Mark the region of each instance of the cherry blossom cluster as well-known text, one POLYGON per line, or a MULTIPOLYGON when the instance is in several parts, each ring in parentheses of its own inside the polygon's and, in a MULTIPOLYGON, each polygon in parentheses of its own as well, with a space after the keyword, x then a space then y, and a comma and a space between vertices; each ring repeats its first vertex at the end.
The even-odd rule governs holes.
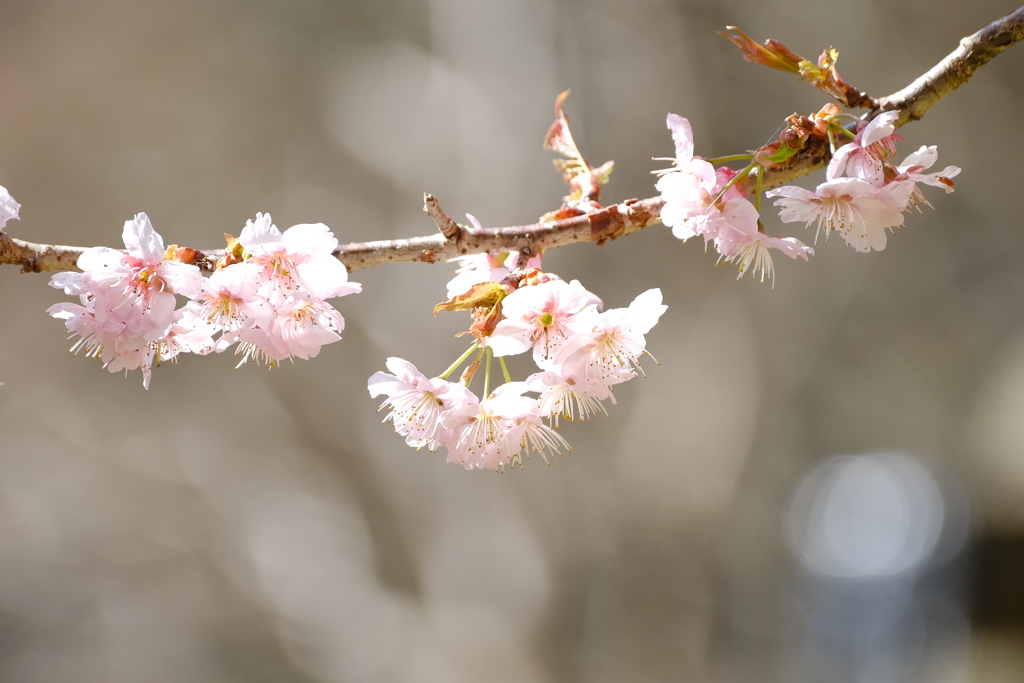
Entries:
POLYGON ((759 211, 739 187, 739 173, 725 166, 716 169, 710 162, 693 155, 694 145, 691 126, 687 119, 670 113, 666 119, 677 150, 673 168, 661 171, 656 187, 666 201, 661 213, 662 222, 672 229, 674 236, 684 241, 698 235, 718 251, 720 260, 737 264, 740 278, 753 266, 753 274, 760 273, 761 280, 773 278, 773 261, 768 250, 774 248, 793 258, 806 259, 814 250, 793 237, 771 237, 764 234, 759 221, 759 211))
POLYGON ((207 279, 191 260, 195 251, 166 246, 146 215, 141 212, 123 226, 124 252, 100 246, 86 250, 76 263, 82 272, 57 273, 49 284, 79 298, 80 304, 62 303, 48 308, 49 315, 63 320, 74 342, 70 351, 99 359, 110 372, 142 369, 144 387, 148 388, 153 364, 176 360, 183 352, 204 355, 234 347, 241 364, 251 360, 273 366, 285 359, 316 357, 322 345, 339 340, 345 322, 340 313, 324 300, 361 291, 359 284, 348 282, 347 270, 331 253, 339 244, 325 224, 297 224, 283 233, 274 226, 269 215, 259 214, 248 222, 237 239, 229 236, 227 253, 207 279))
POLYGON ((666 309, 659 289, 651 289, 637 296, 627 308, 603 310, 602 301, 576 281, 566 282, 555 274, 539 270, 539 257, 521 265, 519 253, 508 256, 477 255, 460 258, 461 267, 449 286, 449 300, 434 310, 472 310, 474 321, 470 331, 477 340, 463 356, 438 377, 429 378, 408 361, 396 357, 386 360, 389 373, 377 372, 367 382, 371 397, 386 397, 380 407, 409 446, 435 451, 442 446, 447 450, 447 462, 460 464, 466 469, 502 470, 507 466, 522 465, 522 458, 536 452, 544 458, 571 450, 568 444, 556 431, 560 418, 586 420, 598 414, 607 414, 603 401, 615 402, 613 387, 644 373, 639 360, 647 354, 645 337, 666 309), (521 381, 512 381, 503 358, 530 352, 538 370, 521 381), (489 388, 491 357, 498 357, 506 381, 491 392, 489 388), (479 395, 468 388, 485 355, 486 361, 484 388, 479 395), (446 378, 475 352, 477 356, 457 383, 446 378))
POLYGON ((825 238, 836 231, 845 242, 859 252, 885 249, 889 232, 903 225, 905 211, 919 209, 926 201, 918 185, 926 184, 953 191, 952 179, 961 169, 952 165, 937 173, 923 173, 937 161, 936 146, 923 146, 899 164, 894 163, 897 142, 903 139, 894 130, 899 111, 885 112, 868 121, 857 121, 855 133, 840 124, 849 117, 832 103, 810 118, 790 116, 789 127, 779 141, 749 155, 754 160, 742 172, 719 166, 693 155, 692 127, 684 117, 669 113, 667 123, 677 150, 672 168, 662 171, 656 186, 665 202, 660 217, 682 241, 698 235, 717 250, 721 260, 737 264, 740 278, 750 269, 763 280, 774 276, 770 249, 777 249, 792 258, 807 258, 814 250, 793 237, 772 237, 765 235, 757 203, 752 203, 742 188, 747 176, 781 164, 800 147, 816 140, 826 140, 833 150, 825 181, 813 191, 795 186, 786 186, 767 191, 766 196, 774 199, 783 222, 815 223, 825 238))

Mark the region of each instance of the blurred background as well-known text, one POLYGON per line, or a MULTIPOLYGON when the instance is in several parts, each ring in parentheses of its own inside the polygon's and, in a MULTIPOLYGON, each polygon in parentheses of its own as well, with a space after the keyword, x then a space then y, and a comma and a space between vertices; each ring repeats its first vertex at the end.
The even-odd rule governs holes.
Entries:
MULTIPOLYGON (((962 166, 955 193, 927 192, 936 210, 910 216, 884 252, 861 255, 832 239, 806 264, 776 256, 776 287, 740 280, 696 242, 679 243, 660 225, 605 246, 577 244, 548 255, 545 266, 621 307, 646 288, 661 287, 669 310, 647 339, 661 365, 618 390, 610 419, 562 427, 575 452, 502 475, 445 465, 443 455, 412 451, 376 413, 365 382, 392 355, 439 373, 463 350, 464 316, 430 314, 453 270, 449 265, 405 264, 353 273, 366 293, 336 301, 348 322, 344 339, 313 360, 268 370, 218 355, 155 369, 152 390, 68 353, 63 325, 43 312, 64 297, 41 275, 0 268, 0 588, 0 679, 22 682, 407 681, 415 682, 820 681, 1019 682, 1024 676, 1024 245, 1018 188, 1024 47, 1014 47, 903 133, 902 156, 924 144, 939 144, 940 164, 962 166)), ((0 181, 23 206, 9 233, 35 242, 119 246, 122 222, 145 210, 167 242, 212 248, 262 210, 279 226, 324 221, 343 242, 430 234, 435 227, 421 212, 423 191, 434 193, 457 220, 468 211, 490 226, 528 223, 557 206, 565 189, 541 145, 558 91, 573 89, 566 106, 576 139, 591 162, 617 161, 605 201, 652 196, 654 160, 674 151, 663 120, 669 110, 690 117, 701 156, 721 156, 765 144, 789 114, 817 112, 826 99, 788 75, 749 65, 714 31, 734 23, 759 40, 772 36, 810 59, 833 44, 844 79, 878 97, 905 86, 1014 2, 850 1, 837 8, 805 1, 609 0, 178 0, 3 0, 0 8, 0 181)), ((813 240, 811 231, 767 219, 768 231, 813 240)))

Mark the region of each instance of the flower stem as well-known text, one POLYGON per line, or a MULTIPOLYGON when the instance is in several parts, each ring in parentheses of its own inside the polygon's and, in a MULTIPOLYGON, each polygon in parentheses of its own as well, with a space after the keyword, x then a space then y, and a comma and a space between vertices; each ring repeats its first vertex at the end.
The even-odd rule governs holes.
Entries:
POLYGON ((503 373, 504 378, 506 383, 510 383, 512 381, 506 364, 503 356, 498 357, 503 373))
POLYGON ((758 164, 756 171, 756 188, 754 206, 760 216, 760 207, 763 178, 764 167, 758 164))
POLYGON ((490 392, 491 364, 493 355, 491 347, 485 347, 487 357, 486 362, 485 369, 484 388, 482 396, 484 400, 489 396, 490 392))
POLYGON ((707 161, 713 165, 717 165, 734 161, 753 159, 753 155, 749 153, 744 153, 742 154, 737 154, 709 159, 707 161))
POLYGON ((717 203, 731 187, 735 185, 739 181, 746 178, 750 171, 755 167, 761 167, 757 162, 752 162, 729 181, 726 184, 718 194, 712 200, 711 204, 717 203))
POLYGON ((480 342, 474 342, 446 371, 438 377, 439 379, 446 380, 451 373, 455 371, 477 348, 480 342))

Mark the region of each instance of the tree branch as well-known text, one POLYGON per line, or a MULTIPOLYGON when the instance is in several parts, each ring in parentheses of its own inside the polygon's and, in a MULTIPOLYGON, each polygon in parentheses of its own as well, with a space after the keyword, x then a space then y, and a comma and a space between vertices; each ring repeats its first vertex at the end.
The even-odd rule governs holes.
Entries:
POLYGON ((899 127, 910 121, 919 119, 936 103, 972 77, 975 71, 1009 47, 1024 38, 1024 6, 987 26, 976 33, 961 40, 960 46, 931 69, 908 86, 895 93, 877 100, 877 107, 870 114, 871 118, 883 111, 899 109, 901 113, 895 125, 899 127))
POLYGON ((475 229, 457 225, 444 213, 436 199, 426 194, 425 209, 440 225, 447 224, 454 225, 454 237, 450 238, 443 234, 412 238, 340 245, 335 254, 351 270, 399 262, 418 261, 430 263, 472 253, 524 251, 535 252, 581 241, 603 243, 631 233, 658 222, 663 200, 659 197, 642 200, 633 199, 582 215, 557 221, 512 227, 475 229))
MULTIPOLYGON (((393 263, 417 261, 431 263, 470 253, 521 251, 533 252, 585 241, 602 244, 659 222, 663 200, 659 197, 633 199, 571 218, 522 226, 477 229, 459 225, 446 213, 432 195, 426 194, 424 210, 437 224, 440 234, 403 239, 343 244, 334 253, 350 271, 393 263)), ((884 111, 897 109, 901 111, 896 127, 921 118, 928 109, 969 79, 979 68, 1024 37, 1024 6, 962 40, 959 47, 911 84, 895 93, 875 100, 877 106, 865 116, 869 119, 884 111)), ((75 269, 77 260, 85 248, 31 243, 0 233, 0 264, 18 264, 24 273, 75 269)), ((765 190, 785 184, 824 167, 829 161, 829 149, 812 147, 795 154, 784 164, 765 171, 761 189, 765 190)), ((199 254, 204 268, 224 254, 222 249, 199 254)), ((745 189, 754 192, 754 179, 749 179, 745 189)))
POLYGON ((10 236, 4 232, 0 231, 0 264, 8 264, 21 265, 21 272, 40 272, 56 270, 75 270, 78 259, 87 248, 69 246, 38 244, 17 239, 10 236))

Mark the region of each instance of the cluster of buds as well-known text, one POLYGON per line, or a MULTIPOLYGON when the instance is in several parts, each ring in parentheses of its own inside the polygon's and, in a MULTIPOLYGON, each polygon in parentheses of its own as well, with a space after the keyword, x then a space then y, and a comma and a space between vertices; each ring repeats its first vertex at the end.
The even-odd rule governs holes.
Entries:
POLYGON ((257 214, 255 221, 248 221, 237 239, 228 235, 228 252, 206 279, 195 262, 202 256, 191 249, 167 248, 144 212, 124 224, 123 237, 126 251, 97 247, 86 250, 78 260, 79 273, 57 273, 49 284, 79 298, 81 304, 61 303, 48 308, 48 314, 63 321, 75 342, 70 351, 101 359, 108 371, 142 369, 144 387, 148 388, 153 364, 176 360, 183 353, 207 354, 235 347, 241 365, 250 359, 272 366, 289 358, 307 359, 317 355, 322 345, 339 340, 345 322, 340 313, 324 300, 361 291, 359 284, 347 282, 347 270, 331 253, 339 244, 325 224, 299 224, 281 233, 266 214, 257 214))
POLYGON ((474 321, 469 331, 476 339, 467 352, 438 377, 428 379, 411 362, 391 357, 386 364, 392 374, 377 372, 367 382, 371 397, 386 396, 381 406, 396 430, 412 448, 447 449, 447 462, 460 464, 467 469, 503 470, 507 466, 522 465, 522 457, 536 452, 544 458, 570 450, 568 443, 555 431, 561 418, 581 421, 606 412, 603 400, 614 402, 613 386, 643 374, 639 361, 647 354, 645 336, 665 311, 660 290, 652 289, 638 296, 627 308, 604 310, 601 300, 576 281, 566 282, 554 273, 540 271, 538 257, 520 265, 521 255, 476 255, 461 258, 462 267, 449 285, 449 299, 434 310, 472 310, 474 321), (521 381, 513 381, 503 358, 530 352, 538 370, 521 381), (501 366, 505 383, 490 391, 491 363, 496 356, 501 366), (483 392, 479 395, 468 389, 482 362, 486 362, 483 392), (475 353, 476 357, 456 384, 446 379, 475 353))

